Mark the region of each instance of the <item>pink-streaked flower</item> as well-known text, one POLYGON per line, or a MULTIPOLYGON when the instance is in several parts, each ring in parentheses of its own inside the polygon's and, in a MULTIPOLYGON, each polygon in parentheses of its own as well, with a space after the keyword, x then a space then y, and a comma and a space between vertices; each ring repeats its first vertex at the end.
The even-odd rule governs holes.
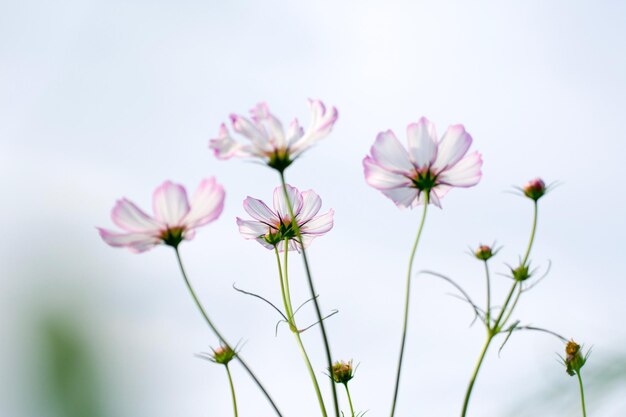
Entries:
POLYGON ((302 239, 302 244, 306 249, 313 239, 326 233, 333 228, 333 216, 334 212, 331 208, 328 212, 317 216, 322 204, 320 197, 312 190, 301 192, 296 188, 286 184, 288 197, 293 209, 294 219, 290 216, 288 203, 282 187, 278 187, 274 190, 273 199, 274 210, 270 209, 263 201, 250 197, 245 198, 243 205, 246 212, 256 220, 244 220, 237 217, 237 222, 240 232, 244 238, 256 240, 268 249, 273 249, 277 247, 279 251, 284 252, 285 240, 289 241, 287 250, 301 250, 297 239, 295 227, 299 228, 302 239))
POLYGON ((109 245, 115 247, 126 247, 133 252, 138 253, 146 251, 159 244, 165 244, 176 248, 182 240, 191 240, 195 234, 195 229, 217 219, 223 210, 224 198, 225 194, 223 188, 214 178, 203 179, 189 202, 185 188, 181 185, 166 181, 153 192, 153 206, 154 216, 148 215, 132 202, 125 198, 118 200, 112 210, 111 215, 113 222, 122 229, 123 233, 113 232, 102 228, 98 228, 101 237, 109 245))
POLYGON ((429 120, 423 117, 416 123, 410 124, 407 128, 408 150, 403 147, 391 130, 379 133, 369 155, 363 161, 366 183, 379 190, 399 207, 414 207, 423 203, 428 195, 428 202, 441 207, 440 200, 452 187, 470 187, 476 185, 481 178, 482 156, 477 152, 466 154, 472 142, 471 136, 467 133, 462 125, 451 125, 440 140, 437 139, 435 127, 429 120))
POLYGON ((270 167, 282 172, 304 151, 315 143, 329 134, 338 116, 336 108, 326 109, 325 105, 320 100, 308 100, 311 111, 311 121, 309 126, 305 131, 300 125, 296 118, 292 121, 285 132, 281 123, 275 116, 271 114, 267 103, 260 103, 250 111, 252 115, 250 119, 232 113, 230 117, 234 131, 245 137, 250 143, 241 143, 233 138, 225 124, 221 125, 218 137, 210 140, 209 148, 213 150, 218 159, 228 159, 232 157, 255 158, 260 159, 270 167))

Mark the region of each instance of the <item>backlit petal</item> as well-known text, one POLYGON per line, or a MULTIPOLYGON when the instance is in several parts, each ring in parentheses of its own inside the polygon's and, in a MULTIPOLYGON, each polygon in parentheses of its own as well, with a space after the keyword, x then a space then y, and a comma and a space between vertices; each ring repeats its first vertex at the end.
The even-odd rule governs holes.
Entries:
POLYGON ((455 165, 445 170, 439 175, 438 180, 441 183, 457 187, 470 187, 475 185, 479 182, 482 175, 481 169, 482 167, 482 159, 481 154, 477 152, 473 152, 462 159, 455 165))
POLYGON ((418 196, 418 190, 414 188, 405 187, 401 188, 381 190, 383 194, 392 200, 397 206, 403 208, 416 206, 417 204, 416 200, 418 196))
POLYGON ((298 221, 302 223, 307 221, 314 217, 319 211, 321 207, 322 202, 320 197, 312 190, 302 192, 302 207, 298 217, 298 221))
POLYGON ((302 234, 308 234, 321 235, 326 233, 333 228, 333 220, 334 212, 331 208, 328 212, 314 218, 303 224, 300 228, 302 234))
POLYGON ((216 182, 215 178, 203 179, 192 197, 190 205, 190 209, 184 220, 185 225, 190 228, 201 226, 206 224, 218 218, 223 209, 225 192, 222 186, 216 182))
POLYGON ((371 148, 371 156, 379 165, 395 172, 412 172, 414 167, 409 158, 407 151, 398 140, 395 135, 390 129, 385 132, 380 132, 371 148))
POLYGON ((169 226, 182 226, 182 221, 189 211, 189 204, 185 188, 181 185, 166 181, 156 189, 153 195, 153 208, 156 218, 169 226))
POLYGON ((407 132, 408 150, 411 160, 420 168, 426 167, 430 165, 434 162, 437 155, 437 139, 435 127, 428 119, 422 117, 419 122, 410 124, 407 128, 407 132))
POLYGON ((256 239, 267 234, 270 229, 266 224, 256 221, 247 221, 238 217, 236 219, 240 234, 246 239, 256 239))
POLYGON ((433 166, 434 170, 437 171, 450 167, 457 163, 466 153, 472 142, 471 136, 467 133, 462 125, 453 125, 448 128, 439 144, 437 157, 433 166))
MULTIPOLYGON (((291 218, 288 205, 283 188, 279 186, 275 188, 273 196, 273 202, 274 208, 282 220, 286 221, 288 222, 291 218)), ((295 217, 297 217, 301 210, 303 201, 300 193, 298 189, 287 184, 286 187, 288 196, 295 217)))
POLYGON ((373 187, 380 190, 391 189, 408 186, 411 184, 411 180, 404 176, 390 171, 387 169, 382 167, 371 158, 368 155, 363 161, 364 171, 366 182, 373 187))
POLYGON ((133 203, 125 198, 117 201, 111 213, 112 220, 116 225, 125 230, 131 232, 142 232, 159 230, 162 226, 160 223, 148 215, 133 203))
POLYGON ((243 206, 245 211, 251 216, 255 219, 264 223, 271 225, 275 225, 279 223, 279 219, 275 213, 262 201, 251 197, 247 197, 244 201, 243 206))
POLYGON ((98 228, 99 234, 104 241, 111 246, 116 247, 127 247, 133 252, 137 253, 146 251, 162 242, 158 237, 147 233, 117 233, 106 230, 107 229, 98 228))

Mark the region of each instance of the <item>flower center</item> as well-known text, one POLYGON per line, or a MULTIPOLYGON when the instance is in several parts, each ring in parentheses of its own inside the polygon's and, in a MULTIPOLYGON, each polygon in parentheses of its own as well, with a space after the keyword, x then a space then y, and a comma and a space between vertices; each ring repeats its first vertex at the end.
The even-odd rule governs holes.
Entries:
POLYGON ((427 168, 422 171, 418 171, 415 177, 410 178, 413 184, 413 187, 417 188, 418 190, 428 192, 437 185, 437 175, 433 173, 430 169, 427 168))
POLYGON ((288 149, 284 148, 280 149, 275 149, 272 153, 268 154, 268 166, 275 169, 280 172, 284 172, 284 171, 293 161, 289 155, 288 149))
POLYGON ((185 227, 171 227, 161 233, 160 237, 165 244, 176 248, 184 238, 183 233, 184 235, 185 227))
POLYGON ((295 221, 291 221, 286 224, 281 220, 280 224, 276 228, 269 232, 263 237, 265 241, 274 246, 281 242, 281 241, 294 239, 296 236, 296 226, 295 221))

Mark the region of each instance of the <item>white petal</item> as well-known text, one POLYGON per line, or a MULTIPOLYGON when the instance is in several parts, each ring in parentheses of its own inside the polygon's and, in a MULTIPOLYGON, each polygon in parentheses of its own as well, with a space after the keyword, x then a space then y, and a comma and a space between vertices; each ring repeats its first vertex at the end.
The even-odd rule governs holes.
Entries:
POLYGON ((153 235, 146 233, 116 233, 100 228, 98 230, 101 237, 108 245, 115 247, 128 247, 131 251, 136 253, 143 252, 161 243, 161 239, 153 235))
POLYGON ((257 149, 271 152, 273 148, 270 143, 265 132, 249 120, 246 118, 232 113, 230 116, 233 127, 235 131, 241 134, 251 141, 254 147, 257 149))
POLYGON ((418 190, 414 188, 404 187, 393 189, 381 190, 383 194, 389 198, 400 208, 413 207, 418 204, 418 190))
POLYGON ((308 234, 321 235, 326 233, 333 228, 333 219, 334 211, 331 209, 330 211, 312 219, 305 223, 301 225, 300 229, 302 234, 308 234))
POLYGON ((407 128, 407 134, 409 155, 411 159, 420 169, 428 166, 434 162, 437 155, 437 139, 435 127, 429 120, 423 117, 418 121, 420 122, 410 124, 407 128))
POLYGON ((473 152, 462 159, 453 166, 443 171, 438 177, 438 182, 456 187, 470 187, 475 185, 479 182, 482 175, 481 169, 482 167, 482 158, 479 152, 473 152))
POLYGON ((270 227, 263 223, 256 221, 247 221, 237 217, 237 226, 238 224, 240 234, 246 239, 257 239, 262 236, 264 236, 270 231, 270 227))
POLYGON ((390 171, 376 163, 372 158, 368 156, 363 161, 365 179, 368 184, 373 187, 380 190, 390 189, 409 186, 411 184, 411 180, 404 176, 390 171))
POLYGON ((395 172, 404 172, 406 173, 414 171, 414 167, 409 158, 409 156, 406 150, 401 144, 391 130, 379 133, 371 149, 372 158, 381 166, 395 172))
MULTIPOLYGON (((274 208, 281 219, 288 222, 291 218, 290 212, 283 188, 279 186, 274 189, 273 200, 274 208)), ((286 187, 289 200, 295 217, 297 217, 302 207, 303 199, 298 189, 287 184, 286 187)))
POLYGON ((319 211, 321 207, 322 202, 320 197, 312 190, 302 192, 302 207, 298 217, 298 221, 303 223, 309 220, 315 216, 319 211))
POLYGON ((311 111, 311 122, 304 134, 298 141, 294 142, 290 149, 292 155, 296 156, 321 139, 329 134, 337 119, 338 113, 335 107, 332 107, 329 112, 320 100, 309 100, 309 103, 311 111))
POLYGON ((130 201, 124 198, 116 202, 116 204, 112 210, 111 216, 114 223, 124 230, 131 232, 142 232, 158 230, 162 228, 162 225, 143 211, 130 201))
POLYGON ((259 103, 251 112, 255 121, 260 124, 264 124, 268 136, 269 142, 273 144, 275 148, 280 149, 286 148, 287 143, 281 122, 270 113, 267 103, 259 103))
POLYGON ((467 133, 462 125, 454 125, 449 127, 440 142, 438 148, 438 153, 433 168, 436 171, 442 170, 455 164, 465 155, 472 142, 471 136, 467 133))
POLYGON ((175 184, 169 181, 166 181, 156 189, 153 195, 153 208, 157 219, 165 223, 169 226, 181 226, 183 219, 189 211, 189 204, 187 194, 185 188, 179 184, 175 184))
POLYGON ((225 192, 222 186, 216 182, 215 178, 203 179, 195 192, 191 200, 190 209, 184 220, 185 225, 189 228, 198 227, 206 224, 218 218, 223 209, 225 192))
POLYGON ((291 150, 292 145, 301 139, 304 134, 304 130, 299 124, 298 120, 294 119, 290 124, 288 128, 287 134, 288 148, 291 150))
POLYGON ((220 128, 219 137, 209 140, 209 148, 213 150, 216 157, 223 160, 233 157, 244 157, 251 156, 250 146, 241 144, 234 140, 230 135, 226 127, 223 123, 220 128))
POLYGON ((273 225, 278 224, 280 220, 277 216, 265 203, 260 200, 251 197, 247 197, 244 201, 243 205, 246 212, 255 219, 260 221, 269 225, 273 225))

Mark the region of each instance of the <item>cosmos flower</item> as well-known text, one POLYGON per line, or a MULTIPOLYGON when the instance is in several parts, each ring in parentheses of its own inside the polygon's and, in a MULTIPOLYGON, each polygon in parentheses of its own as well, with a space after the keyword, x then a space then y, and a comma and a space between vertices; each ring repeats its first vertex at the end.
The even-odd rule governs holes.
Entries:
POLYGON ((467 155, 466 154, 473 140, 462 125, 452 125, 438 142, 434 124, 422 117, 419 122, 410 124, 407 128, 408 150, 403 147, 391 130, 379 133, 369 155, 364 158, 363 163, 366 181, 371 186, 379 190, 399 207, 414 207, 425 202, 427 195, 429 202, 441 207, 440 200, 452 187, 470 187, 476 185, 481 177, 482 157, 477 151, 467 155))
POLYGON ((317 216, 321 206, 321 198, 312 190, 305 191, 300 193, 298 189, 286 184, 287 192, 293 208, 294 220, 291 219, 288 204, 281 186, 274 189, 273 200, 274 210, 271 210, 263 201, 250 197, 245 198, 243 205, 246 212, 255 219, 251 221, 237 218, 240 233, 247 239, 254 239, 270 250, 276 246, 280 252, 284 251, 285 240, 288 240, 288 250, 300 250, 300 245, 296 242, 297 237, 295 225, 299 228, 305 249, 314 238, 326 234, 333 226, 333 210, 317 216))
POLYGON ((153 192, 153 206, 154 216, 149 216, 132 202, 124 198, 117 201, 111 213, 111 217, 114 223, 122 229, 122 233, 113 232, 102 228, 98 228, 101 237, 109 245, 115 247, 126 247, 133 252, 138 253, 146 251, 161 243, 175 247, 183 240, 191 240, 195 234, 195 229, 217 219, 223 210, 224 198, 225 193, 222 186, 216 182, 214 178, 202 180, 190 202, 185 188, 181 185, 166 181, 153 192))
POLYGON ((337 110, 333 107, 329 111, 320 100, 309 100, 311 112, 311 123, 306 131, 300 126, 298 120, 294 119, 289 125, 286 134, 280 121, 270 113, 267 103, 261 103, 251 110, 251 120, 239 115, 233 114, 230 117, 234 131, 248 139, 250 143, 241 143, 232 138, 225 124, 222 124, 217 138, 210 140, 209 148, 213 150, 218 159, 228 159, 232 157, 255 158, 260 159, 270 167, 282 172, 304 151, 315 143, 329 134, 338 116, 337 110))

